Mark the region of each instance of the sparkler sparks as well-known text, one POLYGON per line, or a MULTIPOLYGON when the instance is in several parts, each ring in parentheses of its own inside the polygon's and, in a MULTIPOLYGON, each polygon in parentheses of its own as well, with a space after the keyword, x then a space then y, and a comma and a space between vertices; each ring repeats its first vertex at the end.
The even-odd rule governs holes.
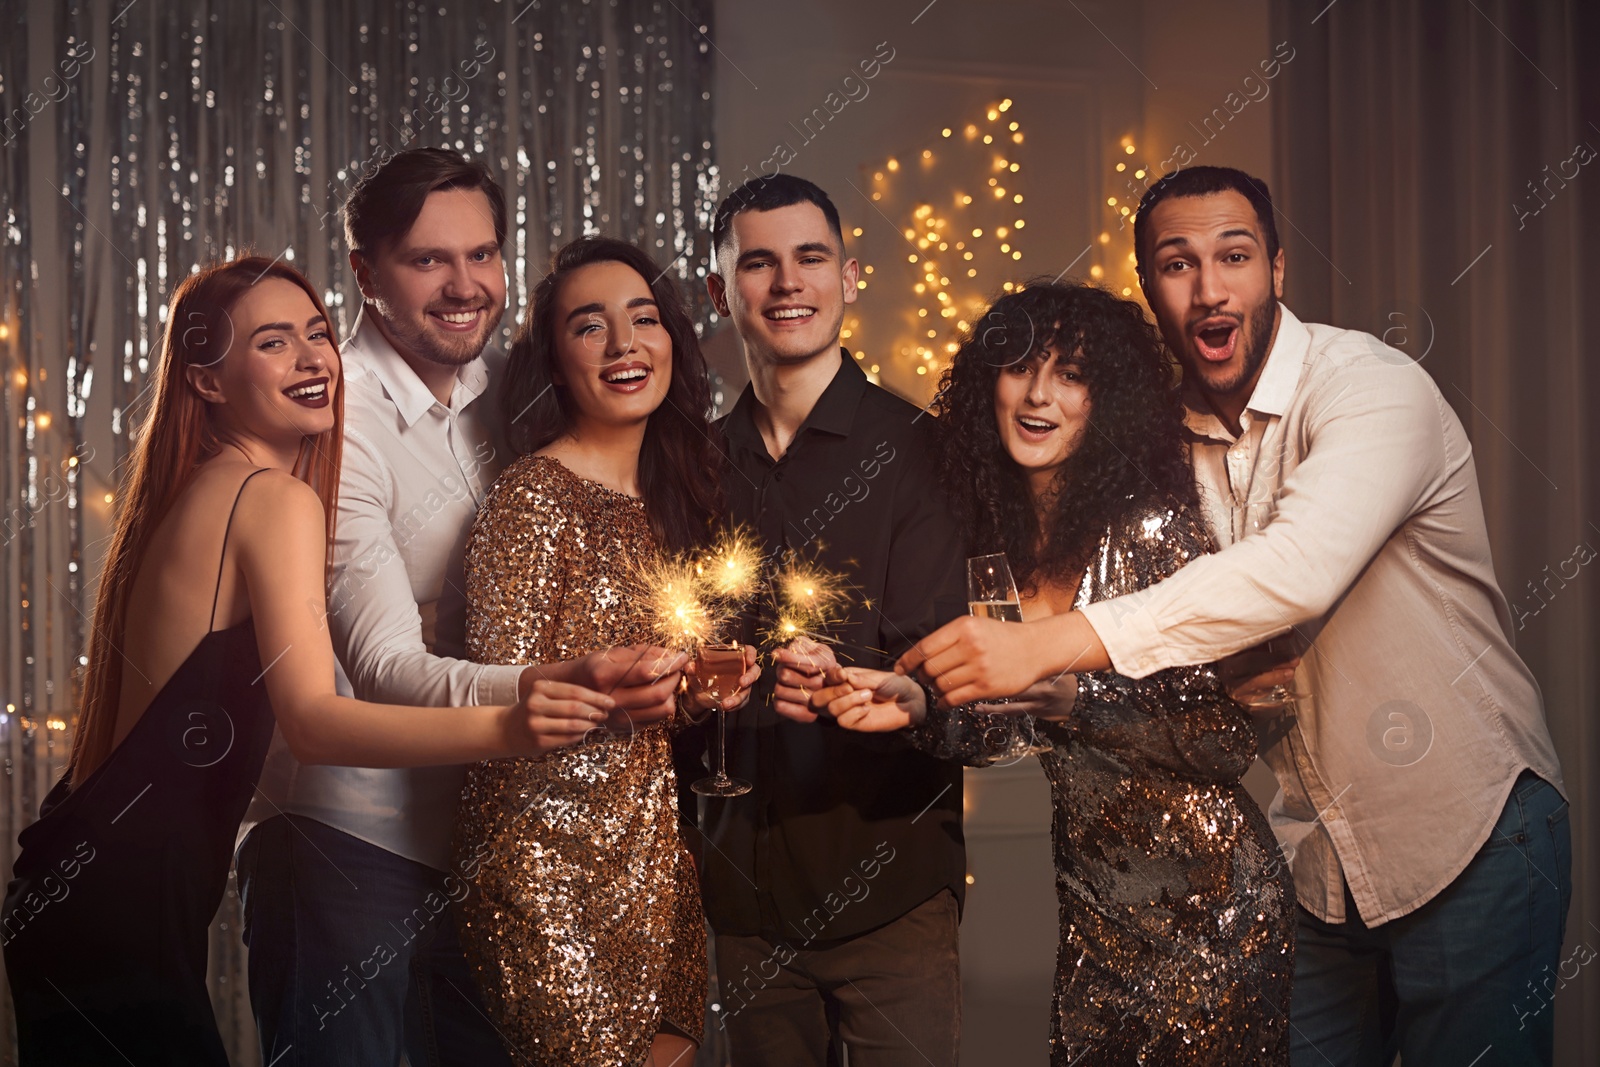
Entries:
POLYGON ((774 578, 773 593, 777 608, 775 622, 763 636, 766 641, 774 645, 783 645, 801 637, 824 642, 832 640, 825 632, 830 625, 839 621, 849 600, 846 578, 812 563, 792 559, 774 578))
POLYGON ((761 574, 762 555, 758 542, 746 529, 738 527, 721 533, 705 556, 697 565, 697 572, 713 594, 733 602, 732 607, 742 607, 755 593, 761 574))
POLYGON ((697 655, 703 646, 723 643, 736 617, 756 592, 762 575, 762 558, 756 539, 741 527, 723 532, 703 555, 696 557, 660 557, 638 564, 632 580, 655 635, 663 646, 697 655))
POLYGON ((717 640, 724 619, 708 606, 701 579, 693 565, 681 560, 662 558, 639 564, 635 577, 654 634, 664 647, 694 654, 702 645, 717 640))

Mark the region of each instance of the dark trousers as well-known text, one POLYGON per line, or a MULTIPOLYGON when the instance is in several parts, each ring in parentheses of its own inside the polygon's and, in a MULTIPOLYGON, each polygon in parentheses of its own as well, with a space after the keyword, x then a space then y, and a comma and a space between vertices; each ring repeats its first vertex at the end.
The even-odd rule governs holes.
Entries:
POLYGON ((960 1020, 960 979, 958 955, 958 908, 953 895, 946 889, 897 920, 854 938, 820 947, 803 941, 770 941, 761 937, 717 935, 715 953, 722 1009, 715 1016, 727 1032, 733 1067, 821 1067, 838 1062, 837 1049, 848 1049, 848 1067, 955 1067, 958 1056, 960 1020))
POLYGON ((1571 844, 1567 804, 1552 786, 1526 771, 1517 782, 1487 843, 1449 887, 1416 911, 1375 928, 1363 925, 1346 890, 1346 923, 1326 924, 1300 909, 1291 1018, 1292 1062, 1296 1067, 1388 1067, 1398 1052, 1405 1067, 1498 1067, 1552 1063, 1554 1001, 1571 886, 1571 844))
POLYGON ((462 878, 399 856, 312 819, 287 814, 263 822, 248 835, 238 859, 251 1003, 260 1035, 262 1064, 277 1067, 370 1065, 379 1067, 398 1064, 403 1050, 412 1067, 510 1065, 510 1058, 484 1010, 456 934, 454 905, 466 891, 462 878))

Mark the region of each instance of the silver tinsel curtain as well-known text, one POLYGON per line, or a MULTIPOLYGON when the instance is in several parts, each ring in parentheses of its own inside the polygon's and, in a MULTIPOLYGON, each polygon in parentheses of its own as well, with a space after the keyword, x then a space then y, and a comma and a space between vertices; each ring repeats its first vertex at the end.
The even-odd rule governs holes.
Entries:
MULTIPOLYGON (((554 248, 577 235, 601 232, 639 241, 685 280, 690 299, 700 301, 717 183, 711 140, 711 0, 450 0, 450 4, 367 0, 188 0, 0 0, 0 213, 6 228, 0 258, 0 348, 6 367, 0 394, 0 607, 0 750, 6 762, 0 802, 0 855, 8 877, 17 834, 32 818, 69 752, 99 558, 114 510, 118 468, 138 424, 173 287, 198 264, 250 248, 292 262, 319 287, 345 330, 361 302, 346 262, 338 210, 362 172, 408 146, 441 146, 474 153, 499 174, 508 197, 509 333, 554 248)), ((230 894, 213 930, 213 998, 237 1063, 254 1063, 235 900, 230 894)), ((13 1047, 7 996, 0 1024, 0 1057, 13 1047)))

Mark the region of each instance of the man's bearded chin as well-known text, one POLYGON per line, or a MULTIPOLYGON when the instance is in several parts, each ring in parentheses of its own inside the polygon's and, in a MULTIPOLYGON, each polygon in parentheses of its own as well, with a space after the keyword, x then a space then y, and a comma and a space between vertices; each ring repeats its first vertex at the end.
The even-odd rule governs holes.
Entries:
POLYGON ((1269 297, 1250 312, 1246 319, 1248 342, 1243 354, 1243 362, 1238 374, 1233 380, 1219 383, 1207 383, 1206 389, 1214 395, 1231 397, 1252 386, 1256 375, 1268 355, 1273 336, 1273 327, 1276 309, 1276 298, 1269 297))

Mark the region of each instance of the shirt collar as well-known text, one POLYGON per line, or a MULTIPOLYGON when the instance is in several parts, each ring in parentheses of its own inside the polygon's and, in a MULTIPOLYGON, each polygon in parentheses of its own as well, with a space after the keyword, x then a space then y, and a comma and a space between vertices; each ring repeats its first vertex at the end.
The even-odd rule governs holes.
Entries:
MULTIPOLYGON (((369 307, 364 304, 351 333, 339 350, 349 378, 352 371, 369 373, 377 379, 409 429, 438 401, 369 316, 369 307)), ((488 383, 488 369, 482 354, 457 369, 457 387, 453 390, 450 409, 458 413, 484 393, 488 383)))
MULTIPOLYGON (((1284 416, 1297 390, 1312 338, 1303 323, 1281 302, 1277 305, 1280 316, 1275 338, 1245 409, 1261 416, 1284 416)), ((1205 436, 1216 436, 1222 432, 1221 421, 1194 387, 1185 388, 1186 423, 1191 430, 1205 436)))
MULTIPOLYGON (((813 429, 840 436, 848 436, 853 428, 856 411, 869 383, 867 377, 855 360, 841 346, 840 353, 841 366, 821 395, 800 427, 800 432, 813 429)), ((754 422, 754 408, 757 403, 752 384, 746 385, 734 407, 730 411, 724 430, 731 443, 765 453, 767 448, 754 422)))

